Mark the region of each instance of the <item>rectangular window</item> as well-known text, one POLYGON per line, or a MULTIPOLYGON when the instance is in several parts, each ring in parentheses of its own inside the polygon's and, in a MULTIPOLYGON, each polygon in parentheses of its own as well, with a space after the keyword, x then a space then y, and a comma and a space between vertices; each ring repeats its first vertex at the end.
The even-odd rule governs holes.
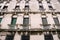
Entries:
POLYGON ((46 18, 42 18, 42 23, 44 24, 48 24, 48 23, 46 18))
POLYGON ((52 6, 48 6, 51 11, 53 8, 52 6))
POLYGON ((0 24, 2 20, 2 19, 1 17, 0 20, 0 24))
POLYGON ((49 2, 50 4, 50 0, 46 0, 48 4, 49 2))
POLYGON ((30 40, 30 39, 29 35, 22 35, 21 40, 30 40))
POLYGON ((44 9, 42 5, 39 5, 39 10, 40 10, 44 9))
POLYGON ((29 5, 25 5, 25 10, 29 10, 29 5))
POLYGON ((57 1, 60 2, 60 0, 57 1))
POLYGON ((36 0, 40 3, 42 3, 42 0, 36 0))
POLYGON ((50 4, 50 1, 48 1, 46 2, 50 4))
POLYGON ((4 6, 3 9, 7 9, 8 7, 9 6, 4 6))
POLYGON ((20 7, 18 6, 16 6, 15 9, 20 9, 20 7))
POLYGON ((46 18, 42 18, 42 25, 45 30, 50 29, 50 23, 49 25, 46 18))
POLYGON ((58 37, 60 40, 60 31, 57 31, 58 37))
POLYGON ((40 3, 42 3, 42 1, 37 1, 40 3))
POLYGON ((10 29, 15 29, 16 22, 17 18, 12 18, 11 23, 9 26, 10 26, 10 29))
POLYGON ((24 17, 26 18, 23 19, 23 24, 28 25, 29 23, 29 18, 24 17))
POLYGON ((16 23, 17 18, 12 18, 11 24, 13 25, 17 24, 16 23))
POLYGON ((26 1, 26 3, 29 3, 29 1, 26 1))
POLYGON ((59 24, 59 22, 58 18, 53 18, 55 23, 55 24, 59 24))
POLYGON ((45 34, 44 36, 45 40, 53 40, 53 38, 52 34, 45 34))
POLYGON ((1 9, 1 5, 0 7, 1 9))
POLYGON ((30 0, 25 0, 26 3, 29 3, 30 0))
POLYGON ((40 0, 39 3, 42 3, 40 0))
POLYGON ((5 40, 13 40, 14 39, 14 35, 7 35, 5 40))

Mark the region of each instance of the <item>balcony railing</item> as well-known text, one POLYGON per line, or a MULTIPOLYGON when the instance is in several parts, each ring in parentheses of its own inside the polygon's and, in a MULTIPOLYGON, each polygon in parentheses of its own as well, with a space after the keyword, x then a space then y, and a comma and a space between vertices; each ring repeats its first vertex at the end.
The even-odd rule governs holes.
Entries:
POLYGON ((30 24, 23 24, 19 25, 22 26, 22 30, 29 30, 29 28, 30 24))
POLYGON ((52 13, 53 12, 56 10, 51 8, 49 9, 52 13))
POLYGON ((30 12, 32 10, 28 8, 24 8, 24 10, 23 8, 24 12, 30 12))
POLYGON ((56 27, 56 29, 60 29, 60 24, 53 24, 54 27, 56 27))
POLYGON ((14 9, 13 8, 14 12, 20 12, 22 10, 18 9, 14 9))
POLYGON ((43 30, 47 30, 50 29, 50 24, 41 24, 39 25, 43 26, 43 30))
POLYGON ((23 26, 26 27, 31 25, 29 24, 22 24, 19 26, 23 26))
POLYGON ((8 10, 6 9, 1 9, 1 12, 8 12, 8 10))
POLYGON ((11 25, 13 24, 8 24, 9 28, 9 30, 17 30, 15 31, 20 30, 18 31, 23 30, 21 31, 29 30, 29 26, 31 25, 19 24, 11 25))
POLYGON ((15 28, 19 25, 14 24, 16 25, 8 24, 10 30, 11 29, 17 29, 15 28))
POLYGON ((39 12, 44 12, 46 10, 43 8, 38 9, 41 11, 39 12))

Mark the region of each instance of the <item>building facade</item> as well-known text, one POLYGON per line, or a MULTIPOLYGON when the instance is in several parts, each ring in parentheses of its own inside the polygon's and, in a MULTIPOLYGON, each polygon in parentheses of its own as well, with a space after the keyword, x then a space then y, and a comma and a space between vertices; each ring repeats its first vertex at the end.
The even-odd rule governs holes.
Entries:
POLYGON ((0 40, 60 40, 60 0, 0 0, 0 40))

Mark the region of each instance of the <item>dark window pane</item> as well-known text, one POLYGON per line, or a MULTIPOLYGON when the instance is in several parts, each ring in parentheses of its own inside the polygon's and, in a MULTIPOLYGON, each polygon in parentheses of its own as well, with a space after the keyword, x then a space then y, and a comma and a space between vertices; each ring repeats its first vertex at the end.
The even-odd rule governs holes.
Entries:
POLYGON ((60 0, 57 1, 60 2, 60 0))
POLYGON ((43 6, 39 5, 39 9, 43 9, 43 6))
POLYGON ((22 35, 21 40, 29 40, 30 39, 29 35, 22 35))
POLYGON ((55 24, 59 24, 59 22, 58 18, 53 18, 55 23, 55 24))
POLYGON ((28 10, 29 9, 29 5, 25 5, 25 10, 28 10))
POLYGON ((7 35, 5 40, 13 40, 14 39, 14 35, 7 35))
POLYGON ((58 37, 60 40, 60 31, 57 31, 58 37))
POLYGON ((19 9, 19 6, 16 6, 15 9, 19 9))
POLYGON ((24 18, 23 20, 23 24, 24 24, 28 25, 29 23, 29 18, 24 18))
POLYGON ((1 9, 1 5, 0 7, 1 9))
POLYGON ((50 8, 48 9, 53 9, 53 7, 51 6, 47 6, 50 8))
POLYGON ((42 4, 42 0, 37 0, 39 4, 42 4))
POLYGON ((8 7, 9 6, 4 6, 3 9, 7 9, 8 7))
POLYGON ((0 24, 2 20, 2 19, 1 17, 0 20, 0 24))
POLYGON ((16 23, 17 18, 12 18, 11 24, 13 25, 17 24, 16 23))
POLYGON ((50 1, 47 1, 47 3, 50 3, 50 1))
POLYGON ((42 3, 42 1, 37 1, 40 3, 42 3))
POLYGON ((45 40, 53 40, 53 36, 51 34, 48 34, 44 35, 45 40))
POLYGON ((26 1, 26 3, 29 3, 29 1, 26 1))
POLYGON ((42 18, 42 23, 44 24, 48 24, 47 21, 47 19, 46 18, 42 18))

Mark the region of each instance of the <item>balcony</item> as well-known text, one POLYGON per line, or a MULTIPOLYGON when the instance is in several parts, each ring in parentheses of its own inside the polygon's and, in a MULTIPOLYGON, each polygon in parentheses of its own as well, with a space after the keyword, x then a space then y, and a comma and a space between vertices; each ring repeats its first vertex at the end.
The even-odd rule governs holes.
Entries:
POLYGON ((17 28, 16 27, 19 25, 15 24, 17 25, 8 24, 9 28, 9 29, 13 30, 17 28))
POLYGON ((48 9, 52 12, 54 12, 56 10, 52 8, 48 9))
POLYGON ((50 30, 50 24, 40 24, 43 28, 43 30, 50 30))
POLYGON ((22 26, 21 30, 25 30, 23 31, 27 30, 28 31, 30 27, 29 28, 30 24, 22 24, 19 26, 22 26))
POLYGON ((53 24, 54 27, 57 27, 55 28, 60 30, 60 24, 53 24))
POLYGON ((16 12, 21 12, 21 10, 19 9, 13 9, 15 13, 16 12))
POLYGON ((28 8, 24 8, 24 10, 23 8, 24 12, 30 12, 32 10, 28 8))
POLYGON ((9 28, 8 30, 13 31, 28 31, 29 30, 29 26, 31 25, 20 24, 12 25, 13 24, 8 24, 9 28))
POLYGON ((31 25, 29 24, 22 24, 19 26, 23 26, 26 27, 31 25))
POLYGON ((39 12, 44 12, 46 10, 43 8, 38 9, 41 11, 39 12))
POLYGON ((6 9, 1 9, 1 12, 8 12, 8 10, 6 9))

